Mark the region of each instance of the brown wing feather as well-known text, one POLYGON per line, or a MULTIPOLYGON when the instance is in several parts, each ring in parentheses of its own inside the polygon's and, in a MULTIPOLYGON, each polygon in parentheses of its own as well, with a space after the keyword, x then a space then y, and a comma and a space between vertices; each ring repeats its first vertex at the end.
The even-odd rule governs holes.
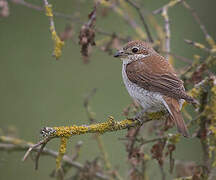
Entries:
POLYGON ((130 81, 147 90, 158 92, 164 95, 175 98, 176 99, 184 99, 190 103, 194 103, 194 99, 186 94, 185 90, 184 89, 183 83, 177 76, 174 71, 172 67, 165 58, 157 54, 150 56, 143 59, 142 60, 134 61, 127 65, 126 70, 127 75, 130 81))
POLYGON ((175 99, 170 97, 164 96, 163 97, 163 98, 165 102, 168 107, 168 111, 170 112, 170 118, 176 125, 179 132, 180 133, 184 136, 187 137, 189 137, 189 133, 187 128, 180 111, 180 107, 179 102, 175 99))

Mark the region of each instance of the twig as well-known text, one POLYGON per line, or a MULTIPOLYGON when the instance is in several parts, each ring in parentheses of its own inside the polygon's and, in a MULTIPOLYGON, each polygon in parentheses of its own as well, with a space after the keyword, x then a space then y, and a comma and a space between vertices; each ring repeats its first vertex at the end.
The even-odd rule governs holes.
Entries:
POLYGON ((100 2, 100 3, 105 6, 110 8, 123 18, 127 24, 129 24, 135 31, 140 38, 145 39, 146 39, 146 35, 142 29, 136 22, 134 19, 135 18, 132 18, 124 11, 115 4, 111 3, 110 1, 102 0, 100 2))
POLYGON ((22 160, 23 161, 25 161, 29 155, 32 150, 43 144, 51 138, 47 138, 45 139, 44 139, 35 144, 29 148, 27 152, 25 154, 22 160))
POLYGON ((153 43, 154 42, 148 26, 145 20, 145 18, 141 11, 140 6, 138 6, 134 1, 128 0, 124 0, 127 2, 136 9, 139 15, 144 27, 147 34, 147 35, 149 42, 153 43))
MULTIPOLYGON (((26 7, 37 11, 41 11, 41 12, 45 10, 45 8, 31 3, 27 2, 23 0, 9 0, 12 2, 16 4, 21 5, 26 7)), ((67 19, 67 20, 79 22, 79 19, 74 17, 74 16, 66 14, 59 12, 57 12, 53 11, 53 14, 57 17, 67 19)))
POLYGON ((170 46, 170 34, 171 36, 170 29, 170 25, 168 13, 168 9, 167 8, 163 8, 162 15, 164 19, 165 25, 164 24, 165 36, 165 49, 167 53, 166 55, 166 59, 169 60, 170 46))
POLYGON ((209 53, 211 52, 211 49, 204 47, 206 46, 200 43, 199 43, 186 39, 183 40, 190 45, 191 45, 199 49, 201 49, 209 53))
POLYGON ((95 30, 98 34, 110 37, 111 39, 113 36, 114 35, 120 40, 124 42, 124 43, 129 41, 131 38, 132 37, 125 37, 120 35, 122 34, 118 34, 118 36, 115 32, 109 33, 111 32, 106 32, 98 28, 95 28, 95 30))
MULTIPOLYGON (((12 152, 17 151, 25 151, 31 149, 31 151, 38 152, 40 151, 40 148, 37 146, 40 146, 38 142, 36 145, 34 145, 31 143, 26 142, 22 140, 21 139, 22 143, 20 144, 14 144, 11 142, 0 143, 0 151, 8 151, 12 152), (32 148, 33 147, 35 148, 32 148)), ((71 157, 67 155, 64 155, 62 159, 63 162, 67 164, 80 170, 82 170, 84 169, 84 165, 76 161, 73 161, 71 157)), ((45 147, 41 152, 41 155, 47 155, 56 158, 58 157, 58 152, 52 150, 45 147)), ((106 175, 96 171, 95 176, 98 178, 102 180, 109 180, 110 178, 106 175)), ((2 137, 1 135, 0 138, 2 137)))
POLYGON ((85 97, 84 102, 83 104, 88 118, 90 122, 91 123, 95 122, 94 113, 95 112, 91 112, 89 104, 90 99, 94 96, 97 90, 97 88, 95 88, 91 90, 89 94, 85 97))
POLYGON ((148 140, 142 139, 139 140, 138 138, 137 141, 140 141, 142 145, 149 143, 150 143, 162 140, 168 139, 168 136, 165 136, 161 137, 148 140))
POLYGON ((212 48, 215 48, 215 44, 214 40, 209 34, 207 31, 206 27, 204 25, 201 21, 198 15, 194 9, 190 7, 190 6, 187 2, 183 0, 182 3, 185 8, 189 10, 197 23, 198 24, 206 39, 206 40, 212 48))
POLYGON ((193 60, 187 58, 183 56, 178 55, 172 52, 168 52, 164 51, 164 53, 170 53, 168 54, 188 64, 192 64, 193 60))
POLYGON ((47 141, 44 142, 41 146, 39 150, 35 159, 35 170, 39 169, 38 168, 39 160, 40 156, 43 151, 43 150, 48 142, 49 140, 48 138, 47 141))
POLYGON ((158 14, 160 13, 164 19, 164 24, 165 22, 164 26, 165 34, 165 51, 167 52, 166 56, 165 56, 167 60, 169 60, 170 46, 170 38, 171 34, 170 29, 170 24, 169 20, 168 11, 169 8, 174 6, 182 1, 183 0, 173 0, 171 1, 167 4, 160 8, 154 11, 153 10, 153 14, 158 14))
POLYGON ((64 45, 64 41, 61 40, 57 34, 56 30, 55 29, 54 19, 53 18, 52 5, 48 3, 48 0, 43 0, 44 2, 45 7, 46 15, 47 16, 49 17, 50 25, 50 29, 53 41, 54 41, 54 49, 53 54, 57 60, 61 55, 62 53, 62 49, 64 45))
POLYGON ((164 170, 164 166, 163 166, 159 164, 159 166, 162 178, 161 176, 161 178, 162 180, 166 180, 166 174, 164 170))
POLYGON ((153 14, 158 14, 162 13, 164 9, 167 9, 174 6, 183 1, 184 0, 173 0, 169 2, 169 3, 158 9, 153 11, 153 14))
MULTIPOLYGON (((97 90, 96 88, 95 88, 91 90, 89 94, 85 97, 84 102, 84 107, 86 111, 88 118, 90 122, 91 123, 97 122, 96 121, 94 117, 94 112, 91 112, 89 103, 91 98, 94 96, 97 90)), ((110 162, 108 158, 108 155, 104 147, 104 144, 100 136, 100 134, 96 134, 95 137, 96 140, 99 148, 103 157, 104 163, 105 163, 105 167, 109 170, 112 170, 112 167, 110 162)), ((118 180, 123 180, 123 179, 120 175, 118 171, 115 170, 115 175, 118 180)))

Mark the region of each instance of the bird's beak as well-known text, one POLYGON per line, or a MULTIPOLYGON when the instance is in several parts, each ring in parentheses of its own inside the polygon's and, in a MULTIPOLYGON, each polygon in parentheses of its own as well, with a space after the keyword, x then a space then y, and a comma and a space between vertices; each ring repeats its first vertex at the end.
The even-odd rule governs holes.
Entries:
POLYGON ((125 55, 123 50, 121 50, 117 51, 114 55, 114 57, 123 57, 125 55))

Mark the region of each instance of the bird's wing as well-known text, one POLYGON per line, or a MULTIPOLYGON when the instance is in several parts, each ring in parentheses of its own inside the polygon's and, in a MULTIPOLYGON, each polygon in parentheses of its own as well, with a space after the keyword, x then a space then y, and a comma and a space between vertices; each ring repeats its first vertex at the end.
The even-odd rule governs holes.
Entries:
POLYGON ((160 93, 163 95, 177 99, 184 99, 189 102, 193 102, 193 98, 187 95, 184 89, 183 82, 178 78, 173 69, 166 59, 159 55, 153 55, 155 56, 151 56, 141 59, 143 60, 134 61, 127 65, 126 68, 126 73, 130 81, 147 90, 160 93))

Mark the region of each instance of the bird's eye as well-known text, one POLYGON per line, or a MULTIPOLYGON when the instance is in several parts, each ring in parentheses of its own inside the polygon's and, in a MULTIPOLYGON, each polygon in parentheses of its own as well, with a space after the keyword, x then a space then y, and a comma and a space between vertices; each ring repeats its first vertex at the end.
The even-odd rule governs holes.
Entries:
POLYGON ((133 53, 137 53, 139 49, 136 47, 135 46, 132 50, 133 53))

